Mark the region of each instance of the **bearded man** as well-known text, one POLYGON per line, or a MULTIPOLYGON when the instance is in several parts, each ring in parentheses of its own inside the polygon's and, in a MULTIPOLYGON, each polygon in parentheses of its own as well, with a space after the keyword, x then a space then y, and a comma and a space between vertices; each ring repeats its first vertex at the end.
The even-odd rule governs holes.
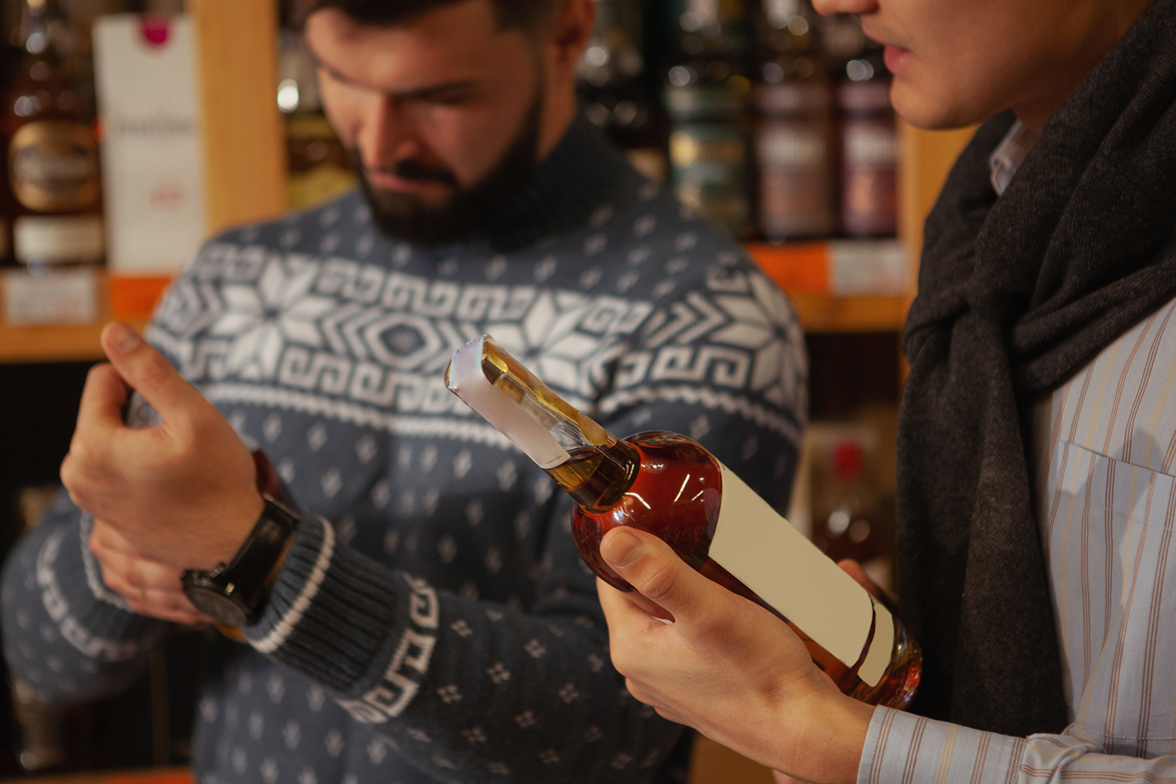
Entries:
POLYGON ((570 531, 571 499, 445 389, 442 373, 454 348, 487 332, 563 396, 619 436, 653 427, 692 434, 778 508, 788 497, 805 407, 805 362, 800 331, 787 300, 735 246, 629 167, 577 111, 573 73, 593 27, 594 0, 306 0, 300 10, 306 45, 316 61, 325 110, 361 174, 362 189, 317 209, 229 232, 208 244, 170 288, 144 341, 122 324, 108 325, 102 340, 111 362, 92 371, 62 476, 70 494, 17 548, 4 571, 3 634, 10 671, 44 700, 64 702, 119 690, 141 672, 150 646, 171 622, 235 624, 245 644, 221 639, 202 685, 193 760, 200 783, 311 784, 459 781, 640 782, 682 775, 683 730, 630 697, 609 661, 607 634, 593 580, 577 554, 570 531), (164 424, 133 431, 121 419, 131 387, 155 407, 164 424), (285 486, 298 510, 291 516, 258 492, 258 478, 285 486), (202 577, 203 613, 188 600, 180 571, 207 571, 202 577), (270 457, 276 476, 257 476, 249 447, 270 457))

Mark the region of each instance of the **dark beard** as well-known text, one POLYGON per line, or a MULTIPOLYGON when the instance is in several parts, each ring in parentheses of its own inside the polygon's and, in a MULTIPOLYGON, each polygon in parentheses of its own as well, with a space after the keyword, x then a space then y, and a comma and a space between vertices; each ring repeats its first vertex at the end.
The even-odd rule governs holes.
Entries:
MULTIPOLYGON (((357 150, 350 151, 365 197, 371 209, 373 221, 380 232, 390 238, 423 247, 446 245, 466 240, 482 232, 499 209, 519 190, 535 168, 543 100, 541 86, 537 85, 535 99, 524 118, 521 129, 497 163, 481 180, 467 188, 457 188, 445 203, 438 205, 425 204, 414 196, 373 187, 367 179, 357 150)), ((411 159, 397 163, 391 171, 398 177, 408 180, 428 180, 456 186, 456 178, 446 169, 425 167, 411 159)))

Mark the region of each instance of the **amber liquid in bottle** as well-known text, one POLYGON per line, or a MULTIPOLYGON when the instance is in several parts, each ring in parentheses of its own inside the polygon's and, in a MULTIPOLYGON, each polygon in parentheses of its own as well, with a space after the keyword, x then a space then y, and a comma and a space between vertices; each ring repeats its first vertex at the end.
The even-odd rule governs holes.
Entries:
MULTIPOLYGON (((498 412, 485 406, 486 397, 468 394, 467 387, 458 388, 450 376, 458 355, 447 372, 448 386, 531 456, 577 503, 573 521, 573 536, 580 555, 595 573, 619 590, 630 592, 634 589, 605 563, 598 550, 603 535, 616 526, 631 526, 653 534, 665 541, 685 562, 711 580, 760 605, 787 623, 802 638, 813 660, 845 694, 868 703, 903 709, 913 696, 921 674, 921 653, 896 617, 885 611, 873 616, 893 625, 893 643, 883 675, 871 684, 858 676, 878 629, 871 628, 858 660, 848 665, 836 657, 711 557, 723 498, 723 468, 705 448, 685 436, 662 431, 643 432, 620 441, 560 398, 486 337, 480 366, 486 381, 561 442, 549 454, 539 455, 525 430, 513 430, 509 407, 497 406, 498 412), (498 418, 505 410, 507 419, 498 418)), ((814 557, 826 558, 814 550, 814 557)))

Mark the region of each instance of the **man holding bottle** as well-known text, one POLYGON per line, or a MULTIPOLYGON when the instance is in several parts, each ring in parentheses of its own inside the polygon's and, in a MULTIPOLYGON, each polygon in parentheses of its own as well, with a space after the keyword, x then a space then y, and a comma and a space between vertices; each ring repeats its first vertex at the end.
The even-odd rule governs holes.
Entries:
POLYGON ((299 7, 327 115, 355 158, 364 188, 324 207, 227 233, 208 245, 172 285, 145 341, 121 324, 107 327, 102 342, 112 363, 91 372, 63 476, 70 495, 17 547, 4 572, 3 623, 9 669, 45 700, 83 699, 115 691, 136 677, 167 621, 231 623, 247 643, 219 642, 200 702, 194 764, 199 781, 314 784, 498 780, 634 782, 666 779, 681 762, 682 730, 630 698, 608 663, 607 637, 592 578, 575 551, 568 526, 571 504, 549 479, 472 416, 444 387, 443 370, 454 347, 488 331, 605 426, 627 434, 653 424, 693 434, 778 507, 786 502, 805 410, 805 366, 801 333, 786 299, 735 246, 636 173, 577 112, 573 74, 595 18, 593 0, 308 0, 299 7), (136 431, 122 424, 130 386, 159 412, 164 424, 136 431))
POLYGON ((662 542, 641 533, 615 531, 602 540, 603 556, 620 575, 676 617, 671 627, 652 620, 616 591, 600 584, 614 661, 635 697, 789 777, 825 784, 935 781, 1168 780, 1175 765, 1172 712, 1176 699, 1176 564, 1169 539, 1176 524, 1176 406, 1170 394, 1176 374, 1176 210, 1169 192, 1176 170, 1176 2, 1166 0, 815 0, 818 11, 857 13, 867 34, 884 44, 896 110, 914 124, 935 128, 984 122, 952 172, 926 226, 918 296, 908 317, 903 346, 912 365, 900 416, 898 466, 899 578, 902 618, 923 646, 926 668, 910 714, 864 705, 839 694, 813 665, 799 639, 761 609, 712 585, 675 559, 662 542))

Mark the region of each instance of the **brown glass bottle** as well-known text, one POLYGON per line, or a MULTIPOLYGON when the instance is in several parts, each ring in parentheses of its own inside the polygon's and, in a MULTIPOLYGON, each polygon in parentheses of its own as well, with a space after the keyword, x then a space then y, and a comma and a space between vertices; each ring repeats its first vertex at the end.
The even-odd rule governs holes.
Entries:
POLYGON ((93 273, 105 256, 98 145, 93 109, 68 67, 59 43, 68 27, 57 0, 26 0, 22 28, 26 54, 19 75, 5 98, 0 123, 7 167, 6 196, 12 220, 12 245, 14 260, 36 279, 27 288, 34 302, 5 304, 26 307, 29 321, 89 321, 95 317, 93 294, 93 273))
POLYGON ((869 703, 904 709, 915 692, 921 673, 921 653, 900 622, 786 522, 698 443, 678 434, 656 431, 617 439, 551 391, 487 336, 457 351, 446 373, 447 386, 516 444, 577 501, 572 530, 578 551, 591 569, 616 588, 630 592, 632 588, 602 561, 598 545, 606 532, 617 526, 631 526, 658 535, 687 563, 712 580, 772 611, 802 637, 813 659, 846 694, 869 703))

